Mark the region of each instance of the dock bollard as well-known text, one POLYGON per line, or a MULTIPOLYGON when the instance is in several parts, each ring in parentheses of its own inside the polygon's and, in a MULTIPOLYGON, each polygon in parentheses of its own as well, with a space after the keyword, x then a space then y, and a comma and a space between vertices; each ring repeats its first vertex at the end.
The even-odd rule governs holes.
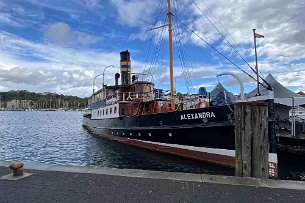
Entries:
POLYGON ((24 165, 22 161, 13 161, 15 162, 11 162, 9 165, 9 168, 13 170, 13 176, 22 176, 23 174, 23 167, 24 165))

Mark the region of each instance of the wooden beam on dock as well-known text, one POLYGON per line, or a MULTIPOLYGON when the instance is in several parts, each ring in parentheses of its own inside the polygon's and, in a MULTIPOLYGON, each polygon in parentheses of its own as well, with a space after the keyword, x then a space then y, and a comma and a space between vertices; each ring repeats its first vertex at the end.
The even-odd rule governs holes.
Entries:
POLYGON ((236 176, 245 177, 268 178, 269 175, 268 170, 269 142, 268 135, 268 105, 266 101, 257 101, 253 102, 247 102, 239 103, 235 104, 235 158, 236 162, 235 173, 236 176))

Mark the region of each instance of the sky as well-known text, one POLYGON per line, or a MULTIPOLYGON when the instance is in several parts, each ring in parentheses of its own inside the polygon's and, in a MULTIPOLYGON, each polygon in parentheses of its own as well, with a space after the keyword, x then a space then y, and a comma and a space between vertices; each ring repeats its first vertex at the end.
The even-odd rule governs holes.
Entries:
MULTIPOLYGON (((0 0, 0 91, 19 90, 25 90, 37 92, 53 92, 61 94, 87 97, 92 94, 93 78, 105 72, 104 82, 109 85, 114 84, 114 74, 119 72, 120 51, 129 50, 131 55, 132 73, 139 74, 139 80, 153 81, 156 87, 169 90, 168 33, 167 20, 167 2, 163 0, 9 0, 0 0), (149 30, 160 26, 160 28, 149 30)), ((227 89, 237 94, 239 89, 235 79, 230 76, 215 77, 222 72, 231 72, 239 76, 244 83, 246 93, 255 88, 255 81, 243 72, 245 72, 255 77, 255 73, 250 69, 255 67, 255 61, 253 37, 253 28, 258 33, 266 37, 257 39, 258 66, 261 76, 265 77, 270 73, 282 84, 294 92, 305 91, 305 2, 298 0, 217 0, 213 1, 203 0, 172 0, 175 88, 177 92, 190 93, 197 93, 199 87, 206 87, 210 92, 219 81, 227 89)), ((95 89, 102 88, 102 75, 96 78, 95 89)))

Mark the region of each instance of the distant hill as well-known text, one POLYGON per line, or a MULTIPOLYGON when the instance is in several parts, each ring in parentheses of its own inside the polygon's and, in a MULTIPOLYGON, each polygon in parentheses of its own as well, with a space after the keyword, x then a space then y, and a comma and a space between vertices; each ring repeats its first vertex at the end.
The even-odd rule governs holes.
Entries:
POLYGON ((32 101, 32 105, 38 105, 42 107, 49 108, 66 108, 64 107, 73 108, 83 108, 87 106, 87 98, 82 98, 75 96, 67 96, 62 94, 50 93, 51 92, 40 93, 30 92, 26 90, 11 90, 13 91, 4 92, 0 92, 0 100, 5 103, 12 100, 30 100, 32 101))

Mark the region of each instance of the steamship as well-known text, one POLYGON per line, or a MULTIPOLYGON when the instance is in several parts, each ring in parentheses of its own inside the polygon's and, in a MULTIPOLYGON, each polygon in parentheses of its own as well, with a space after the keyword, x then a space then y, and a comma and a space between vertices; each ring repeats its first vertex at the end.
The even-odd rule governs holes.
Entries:
MULTIPOLYGON (((181 105, 175 103, 174 96, 172 62, 170 62, 170 73, 171 84, 170 99, 163 98, 160 90, 155 88, 152 82, 138 80, 136 76, 131 74, 131 65, 130 54, 127 50, 120 53, 120 73, 115 73, 115 84, 110 86, 105 85, 100 89, 92 94, 88 101, 88 112, 85 113, 83 119, 83 126, 93 133, 102 137, 122 143, 147 149, 198 160, 232 168, 235 168, 235 143, 234 120, 234 105, 212 106, 209 99, 203 99, 193 108, 186 109, 181 105)), ((277 177, 277 157, 276 153, 269 153, 269 166, 270 176, 277 177)), ((169 39, 171 42, 171 12, 169 7, 168 15, 169 17, 169 39)), ((172 59, 171 54, 172 49, 170 46, 170 59, 172 59)), ((271 146, 270 152, 274 152, 273 146, 271 146)))

